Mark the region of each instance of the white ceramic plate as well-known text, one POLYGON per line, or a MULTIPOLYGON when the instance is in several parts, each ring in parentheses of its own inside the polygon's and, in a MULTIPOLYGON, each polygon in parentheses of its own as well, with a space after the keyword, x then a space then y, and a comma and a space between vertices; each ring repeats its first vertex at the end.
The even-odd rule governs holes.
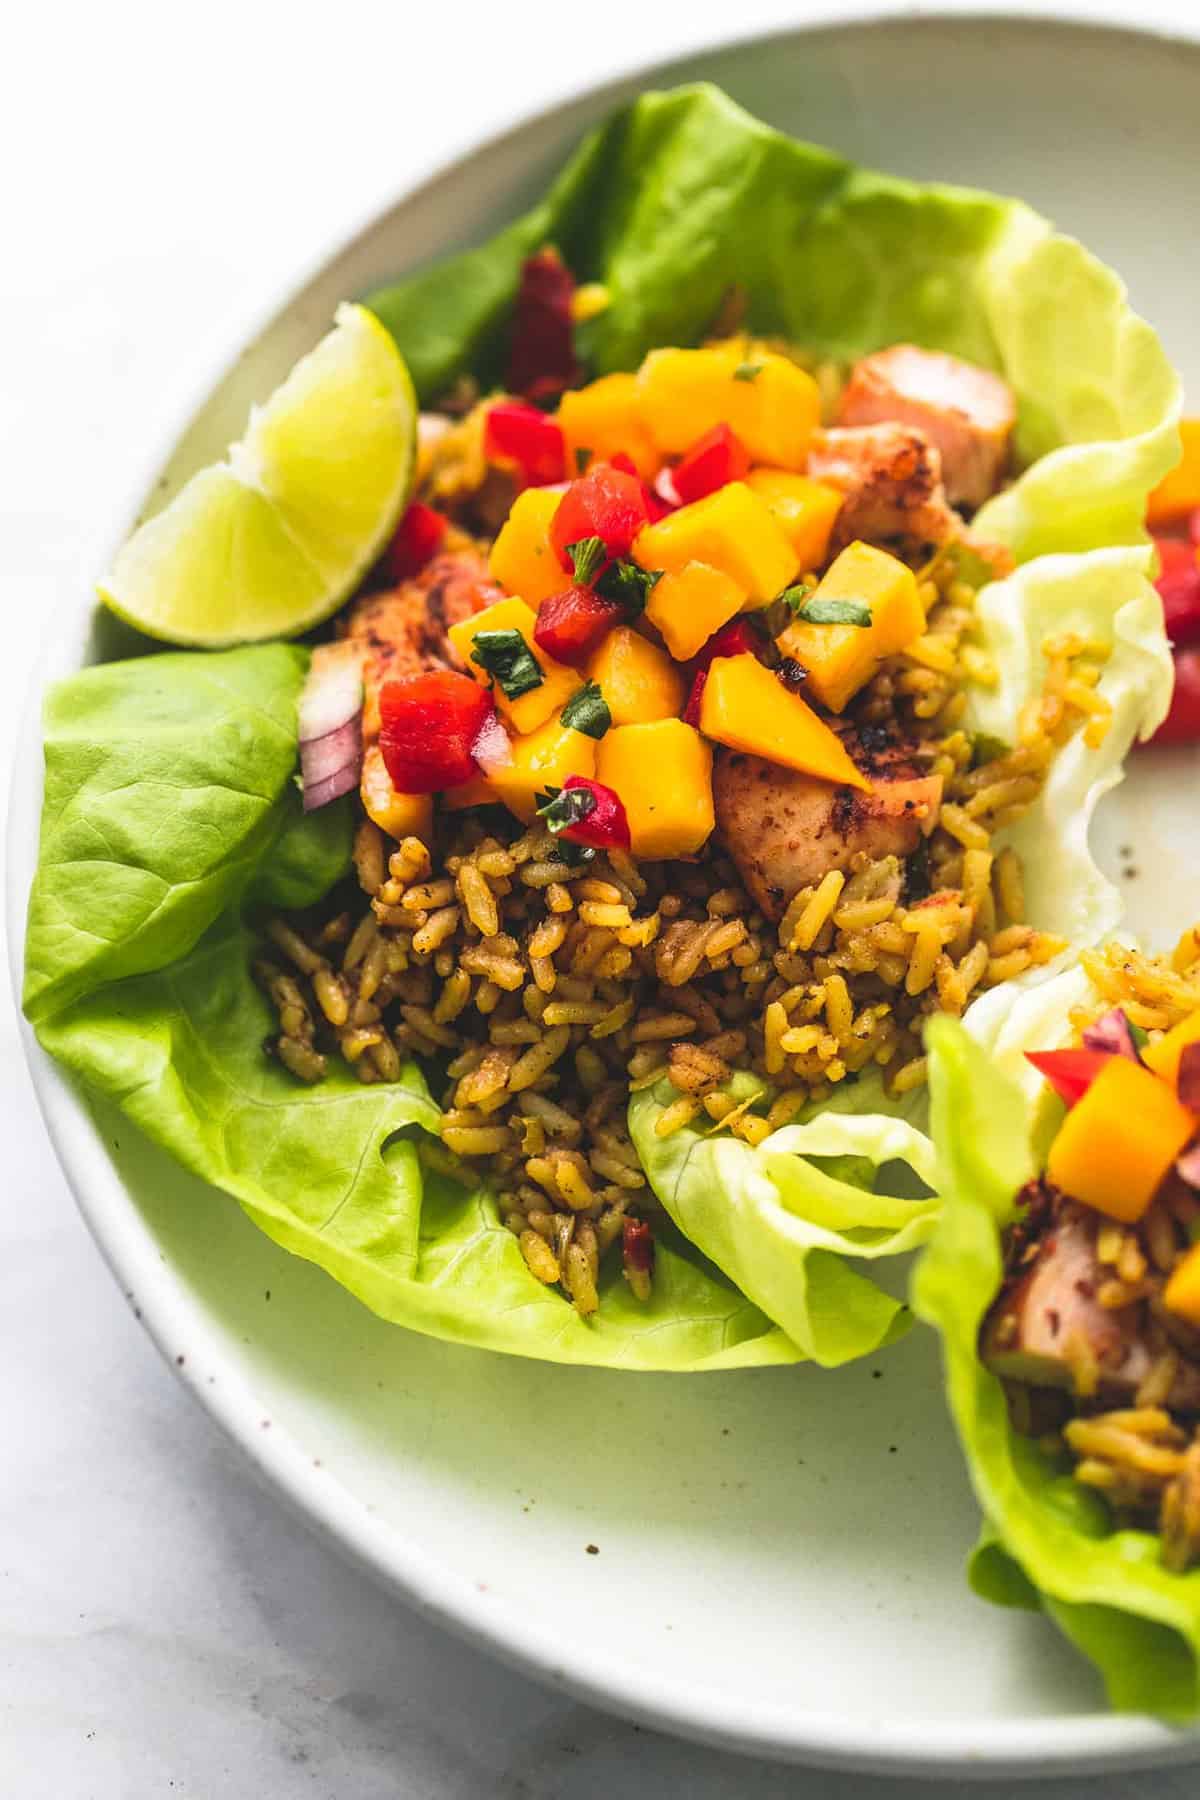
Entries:
MULTIPOLYGON (((557 1368, 450 1347, 382 1324, 319 1272, 275 1248, 222 1196, 199 1185, 109 1111, 91 1114, 31 1042, 33 1072, 52 1137, 90 1226, 159 1348, 273 1486, 303 1514, 416 1605, 533 1673, 619 1711, 698 1738, 776 1756, 901 1772, 1038 1773, 1150 1763, 1200 1754, 1200 1737, 1108 1714, 1089 1670, 1041 1619, 991 1610, 967 1593, 960 1570, 977 1518, 943 1406, 933 1340, 920 1332, 884 1357, 832 1375, 805 1369, 684 1378, 557 1368)), ((1183 172, 1200 166, 1200 45, 1047 22, 927 18, 808 30, 724 50, 581 99, 510 132, 404 199, 333 258, 228 369, 153 475, 173 487, 234 437, 246 413, 326 327, 337 300, 489 231, 542 187, 584 127, 642 84, 706 74, 766 119, 883 169, 1018 192, 1118 267, 1200 395, 1200 347, 1194 337, 1200 242, 1184 225, 1183 172)), ((1142 758, 1098 826, 1109 867, 1138 867, 1128 884, 1133 926, 1160 943, 1195 914, 1197 855, 1187 842, 1193 755, 1142 758)), ((10 880, 13 954, 19 958, 40 788, 36 719, 29 719, 16 778, 10 880)), ((49 673, 66 672, 95 654, 86 594, 64 596, 49 673)))

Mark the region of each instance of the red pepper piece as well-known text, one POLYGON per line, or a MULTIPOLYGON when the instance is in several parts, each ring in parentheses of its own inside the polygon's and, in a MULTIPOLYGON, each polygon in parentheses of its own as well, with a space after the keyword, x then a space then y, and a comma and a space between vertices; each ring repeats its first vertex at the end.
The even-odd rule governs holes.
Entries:
POLYGON ((1174 686, 1169 712, 1151 741, 1155 744, 1187 744, 1200 740, 1200 646, 1177 650, 1174 655, 1174 686))
POLYGON ((670 472, 672 487, 682 503, 689 504, 704 497, 730 482, 743 479, 750 469, 750 459, 747 450, 728 424, 722 422, 713 427, 694 443, 670 472))
POLYGON ((1112 1058, 1111 1052, 1081 1048, 1067 1048, 1040 1052, 1025 1052, 1026 1058, 1045 1078, 1069 1107, 1074 1105, 1086 1092, 1095 1078, 1112 1058))
POLYGON ((651 1226, 643 1219, 626 1216, 622 1222, 622 1250, 624 1263, 629 1267, 648 1274, 652 1272, 654 1259, 654 1241, 651 1226))
POLYGON ((603 639, 623 618, 623 610, 619 604, 597 595, 588 587, 575 584, 544 600, 539 608, 534 634, 536 644, 551 658, 574 667, 581 667, 603 639))
POLYGON ((425 794, 460 785, 480 772, 471 749, 493 708, 488 690, 464 674, 448 670, 431 670, 420 675, 387 681, 380 692, 380 750, 394 787, 402 793, 425 794))
POLYGON ((503 401, 488 408, 485 430, 485 453, 490 457, 507 459, 517 464, 525 485, 544 485, 560 481, 564 478, 566 470, 565 442, 558 422, 531 405, 515 401, 503 401))
POLYGON ((739 617, 729 622, 718 630, 700 649, 693 660, 693 667, 706 671, 714 659, 721 657, 730 657, 745 653, 757 654, 762 641, 755 629, 746 618, 739 617))
POLYGON ((385 563, 390 577, 398 583, 414 577, 430 561, 444 538, 449 522, 445 515, 420 502, 413 502, 407 509, 385 553, 385 563))
POLYGON ((506 382, 508 389, 531 400, 550 400, 578 381, 583 371, 575 353, 572 305, 576 281, 554 248, 548 246, 523 263, 515 306, 506 382))
POLYGON ((609 460, 611 467, 639 479, 646 508, 648 523, 654 523, 675 509, 674 505, 668 504, 659 498, 652 487, 640 478, 637 468, 630 456, 624 452, 617 452, 609 460))
POLYGON ((563 783, 563 791, 585 788, 591 792, 595 805, 586 817, 565 829, 560 835, 571 842, 598 849, 617 848, 630 849, 631 835, 623 803, 614 790, 601 783, 571 774, 563 783))
POLYGON ((1160 557, 1161 571, 1155 585, 1162 599, 1167 633, 1177 646, 1200 640, 1200 563, 1196 544, 1185 539, 1156 537, 1155 544, 1160 557))
POLYGON ((689 696, 681 716, 684 722, 699 730, 701 708, 704 690, 708 677, 708 666, 698 669, 694 676, 689 696))
POLYGON ((564 569, 572 569, 572 560, 567 553, 568 546, 593 536, 601 538, 610 558, 626 557, 636 536, 648 521, 648 514, 641 483, 637 478, 606 463, 597 463, 568 487, 551 522, 550 538, 564 569))

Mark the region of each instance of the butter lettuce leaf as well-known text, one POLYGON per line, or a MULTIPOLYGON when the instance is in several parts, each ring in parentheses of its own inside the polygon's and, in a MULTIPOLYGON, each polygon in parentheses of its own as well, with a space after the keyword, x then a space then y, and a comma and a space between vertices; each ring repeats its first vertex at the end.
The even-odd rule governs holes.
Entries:
POLYGON ((1185 1721, 1200 1714, 1200 1569, 1178 1576, 1162 1567, 1157 1539, 1146 1531, 1115 1530, 1099 1497, 1083 1489, 1034 1443, 1011 1431, 1001 1384, 982 1364, 976 1352, 981 1324, 1001 1284, 1001 1232, 1011 1219, 1016 1191, 1039 1167, 1035 1124, 1023 1094, 963 1026, 943 1017, 928 1027, 933 1130, 943 1211, 914 1276, 911 1301, 917 1315, 941 1333, 948 1400, 986 1523, 970 1564, 972 1584, 983 1597, 1005 1605, 1039 1605, 1072 1642, 1097 1665, 1113 1706, 1185 1721))
POLYGON ((688 1125, 660 1138, 654 1127, 676 1092, 667 1081, 632 1096, 629 1112, 630 1133, 655 1193, 677 1226, 813 1360, 831 1367, 883 1348, 911 1324, 907 1306, 866 1278, 853 1265, 903 1253, 925 1242, 935 1223, 939 1202, 927 1196, 935 1173, 932 1146, 923 1134, 901 1118, 829 1110, 774 1132, 756 1148, 729 1134, 713 1135, 688 1125), (907 1165, 906 1193, 875 1192, 876 1172, 892 1164, 907 1165))

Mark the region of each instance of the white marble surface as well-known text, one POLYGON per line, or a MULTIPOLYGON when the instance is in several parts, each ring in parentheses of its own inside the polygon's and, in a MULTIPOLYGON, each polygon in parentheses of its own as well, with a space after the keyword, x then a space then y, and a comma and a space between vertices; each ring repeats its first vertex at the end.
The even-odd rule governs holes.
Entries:
MULTIPOLYGON (((914 1800, 928 1785, 781 1770, 679 1745, 544 1692, 415 1618, 315 1540, 264 1492, 151 1351, 79 1222, 38 1118, 7 1001, 0 1002, 0 1113, 4 1145, 0 1245, 0 1793, 14 1800, 142 1800, 142 1796, 499 1797, 527 1800, 660 1794, 825 1800, 914 1800)), ((336 9, 213 0, 199 10, 113 0, 103 8, 29 10, 7 30, 0 121, 5 227, 0 269, 0 498, 5 646, 0 663, 0 751, 6 753, 58 596, 96 569, 111 521, 155 436, 224 343, 357 219, 460 144, 572 87, 703 38, 705 13, 607 0, 592 42, 578 12, 543 3, 472 13, 469 55, 460 67, 463 11, 346 0, 336 9)), ((1195 1773, 1047 1786, 1059 1800, 1181 1800, 1196 1793, 1195 1773)), ((787 23, 797 9, 785 0, 741 0, 738 29, 787 23)), ((1158 8, 1182 21, 1193 0, 1158 8)))

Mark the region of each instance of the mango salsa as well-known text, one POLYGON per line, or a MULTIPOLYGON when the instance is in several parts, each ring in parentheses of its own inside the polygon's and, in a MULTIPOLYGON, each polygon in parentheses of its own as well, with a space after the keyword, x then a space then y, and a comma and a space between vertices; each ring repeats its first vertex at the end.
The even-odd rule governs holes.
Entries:
POLYGON ((594 740, 566 726, 556 716, 529 735, 513 739, 511 763, 492 769, 486 780, 492 798, 500 800, 522 822, 529 824, 535 817, 538 793, 550 786, 561 787, 569 774, 593 779, 596 772, 596 744, 594 740))
POLYGON ((818 570, 825 561, 831 532, 844 498, 840 490, 801 474, 774 468, 756 468, 746 476, 747 484, 765 503, 790 540, 802 571, 818 570))
POLYGON ((629 626, 619 626, 609 633, 591 659, 587 672, 590 679, 597 682, 609 707, 614 727, 678 717, 686 699, 684 676, 660 648, 629 626))
POLYGON ((400 793, 393 785, 378 744, 368 746, 364 754, 360 785, 361 800, 368 817, 385 832, 398 841, 407 836, 419 837, 428 845, 431 841, 433 822, 433 795, 416 795, 400 793))
POLYGON ((1200 418, 1184 418, 1180 423, 1182 442, 1182 460, 1163 479, 1150 495, 1147 506, 1147 526, 1154 531, 1179 523, 1195 508, 1200 506, 1200 418))
POLYGON ((696 854, 711 834, 715 822, 711 784, 712 754, 698 731, 675 718, 612 728, 600 742, 596 759, 596 778, 616 792, 624 804, 631 832, 633 856, 662 859, 696 854))
POLYGON ((468 672, 478 681, 487 683, 490 679, 485 670, 472 660, 473 639, 482 631, 516 630, 520 633, 543 673, 542 684, 510 700, 497 681, 492 684, 494 701, 498 711, 518 734, 533 732, 562 707, 584 680, 580 673, 547 657, 534 642, 535 614, 522 598, 510 597, 499 601, 450 628, 447 634, 468 672))
POLYGON ((639 413, 661 453, 681 454, 713 426, 726 422, 745 445, 753 462, 790 470, 802 470, 820 417, 819 391, 813 378, 783 356, 735 340, 701 349, 662 348, 648 353, 637 376, 639 413))
POLYGON ((1073 1198, 1122 1223, 1134 1223, 1144 1215, 1175 1160, 1196 1131, 1196 1117, 1182 1105, 1169 1085, 1148 1069, 1126 1058, 1113 1056, 1066 1117, 1049 1151, 1047 1178, 1073 1198))
POLYGON ((1171 1274, 1164 1291, 1163 1300, 1167 1309, 1200 1328, 1200 1244, 1196 1244, 1187 1252, 1171 1274))
POLYGON ((642 479, 651 479, 662 462, 653 440, 641 421, 637 397, 637 377, 630 372, 604 376, 580 389, 564 392, 557 415, 566 443, 568 473, 573 476, 588 464, 584 452, 590 452, 590 460, 606 460, 621 451, 630 457, 642 479))
POLYGON ((870 791, 870 783, 854 763, 833 731, 751 653, 716 659, 711 664, 702 694, 700 724, 702 733, 730 747, 842 785, 870 791))
POLYGON ((823 601, 862 603, 870 612, 869 624, 814 622, 797 617, 776 639, 782 654, 797 660, 809 671, 809 686, 816 699, 838 713, 872 676, 883 658, 900 650, 924 632, 925 618, 913 572, 894 556, 861 542, 854 542, 841 552, 824 576, 809 601, 815 608, 823 601))
POLYGON ((1166 1032, 1160 1040, 1146 1045, 1141 1053, 1145 1065, 1174 1087, 1178 1082, 1180 1060, 1184 1049, 1189 1045, 1200 1041, 1200 1010, 1166 1032))
POLYGON ((689 660, 717 630, 742 609, 745 593, 727 573, 702 562, 690 562, 682 570, 665 573, 651 590, 646 603, 645 616, 660 632, 672 656, 681 661, 689 660))
POLYGON ((519 596, 535 609, 544 599, 570 585, 570 576, 562 569, 549 538, 549 526, 563 495, 560 487, 529 487, 518 495, 492 547, 489 558, 489 571, 493 579, 512 595, 519 596))
POLYGON ((439 808, 449 811, 458 811, 477 806, 497 803, 498 797, 489 785, 486 777, 480 774, 465 783, 442 792, 438 797, 439 808))
POLYGON ((633 544, 633 557, 644 569, 679 573, 692 563, 702 563, 722 571, 757 607, 769 603, 792 581, 800 568, 796 552, 763 500, 743 482, 731 482, 705 498, 683 507, 640 532, 633 544))

